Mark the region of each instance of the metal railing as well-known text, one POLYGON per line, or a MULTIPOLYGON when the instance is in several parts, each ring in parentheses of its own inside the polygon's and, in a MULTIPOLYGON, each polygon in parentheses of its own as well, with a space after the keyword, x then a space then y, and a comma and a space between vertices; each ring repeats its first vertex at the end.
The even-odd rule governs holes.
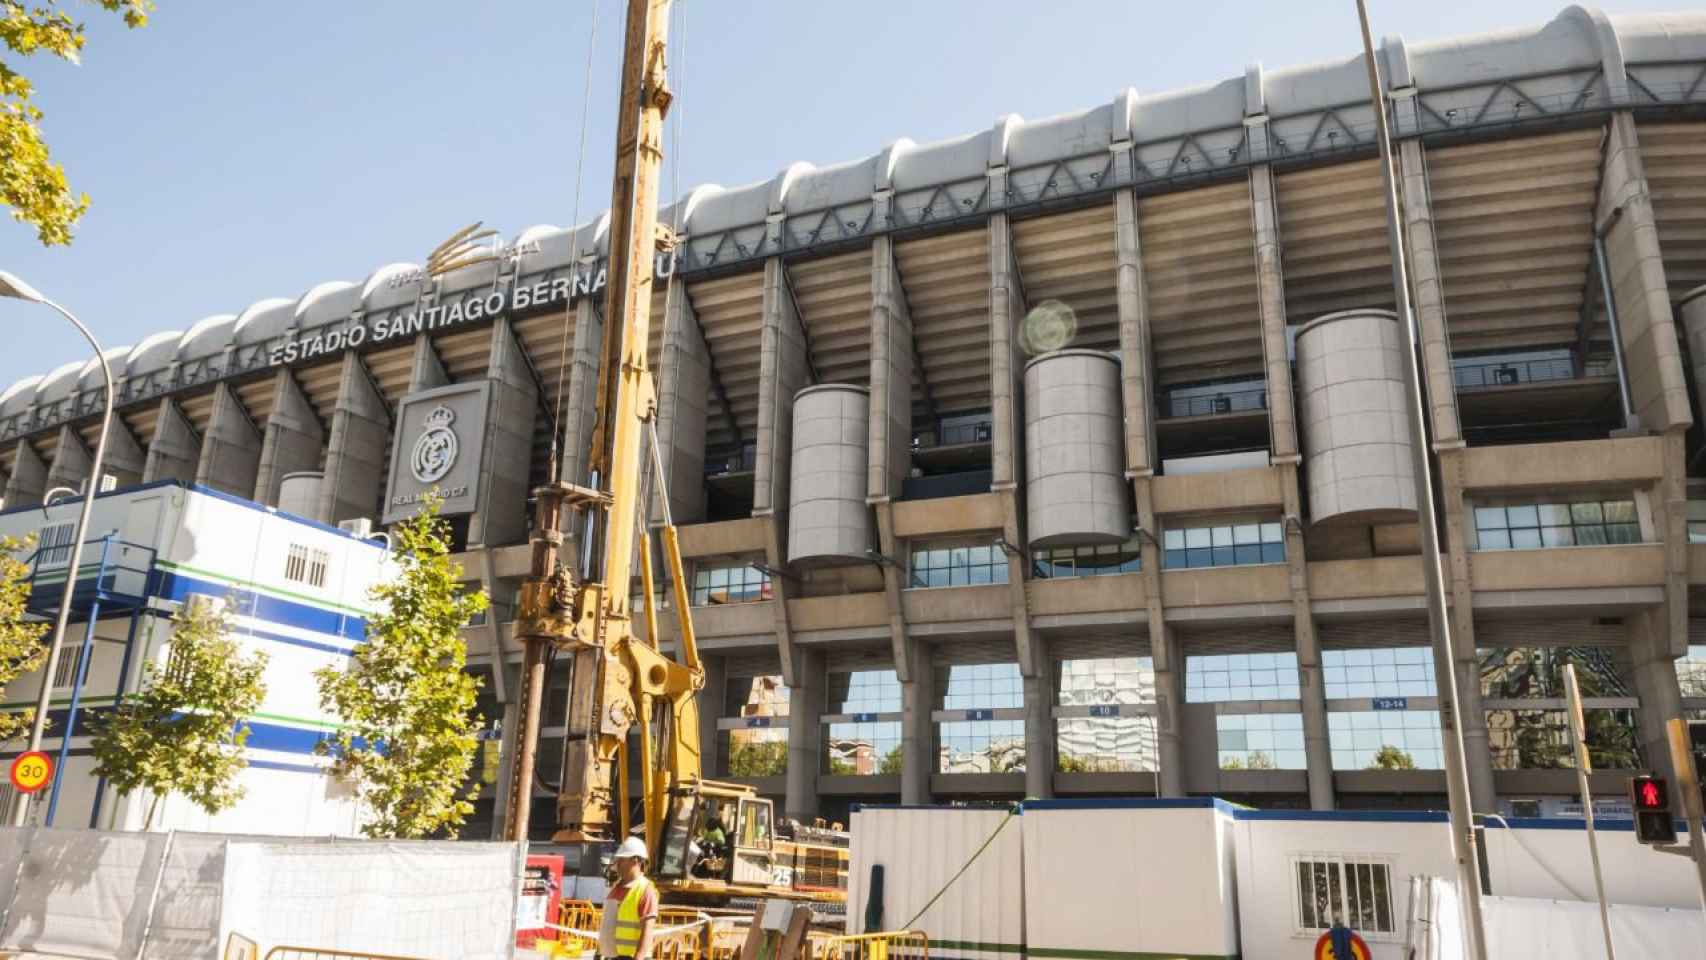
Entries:
POLYGON ((31 612, 44 613, 56 606, 67 581, 74 579, 73 590, 91 595, 85 600, 74 599, 74 609, 91 601, 110 603, 127 601, 140 602, 147 594, 156 554, 153 548, 120 540, 114 535, 85 540, 84 558, 73 579, 68 568, 71 546, 69 542, 41 546, 28 558, 31 612), (99 545, 98 552, 88 548, 99 545))
MULTIPOLYGON (((1572 358, 1545 358, 1541 359, 1499 361, 1483 363, 1458 362, 1453 364, 1454 382, 1458 390, 1475 390, 1514 386, 1531 383, 1554 382, 1578 379, 1572 358)), ((1610 359, 1596 358, 1586 364, 1582 374, 1583 378, 1609 376, 1614 373, 1610 359)))
POLYGON ((754 471, 756 466, 756 448, 752 446, 744 446, 739 453, 715 459, 707 458, 704 469, 706 476, 715 476, 754 471))
POLYGON ((265 960, 427 960, 424 958, 298 946, 280 945, 269 949, 265 955, 265 960))
POLYGON ((826 937, 812 944, 812 960, 929 960, 929 938, 923 931, 891 931, 869 934, 826 937))
POLYGON ((1164 397, 1164 418, 1180 418, 1266 410, 1267 393, 1264 386, 1189 396, 1171 395, 1164 397))

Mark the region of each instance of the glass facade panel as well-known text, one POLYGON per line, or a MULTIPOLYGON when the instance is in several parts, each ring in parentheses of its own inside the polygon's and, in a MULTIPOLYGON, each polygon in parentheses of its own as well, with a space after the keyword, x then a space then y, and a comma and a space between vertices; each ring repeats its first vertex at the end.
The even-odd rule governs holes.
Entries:
POLYGON ((1299 695, 1296 653, 1244 654, 1191 656, 1186 661, 1186 700, 1193 703, 1298 699, 1299 695))
POLYGON ((1483 506, 1475 508, 1478 549, 1486 550, 1585 545, 1625 544, 1643 542, 1635 502, 1629 499, 1589 500, 1503 506, 1483 506))
POLYGON ((699 566, 695 568, 691 601, 692 606, 704 606, 729 603, 749 602, 773 599, 769 575, 748 564, 709 567, 699 566))
MULTIPOLYGON (((828 725, 825 740, 825 773, 847 775, 900 774, 902 724, 896 720, 867 720, 832 723, 828 725)), ((894 670, 861 670, 848 672, 830 672, 828 679, 827 713, 844 715, 897 713, 902 710, 901 687, 894 670)))
MULTIPOLYGON (((756 725, 724 731, 718 743, 720 767, 728 776, 743 777, 777 776, 786 773, 788 732, 785 725, 779 728, 756 725)), ((730 716, 746 719, 755 724, 765 723, 764 718, 786 718, 789 714, 789 688, 784 684, 780 675, 729 678, 725 690, 725 704, 730 716)))
POLYGON ((1330 712, 1328 718, 1333 768, 1338 770, 1389 769, 1443 769, 1443 748, 1437 711, 1382 711, 1330 712))
MULTIPOLYGON (((1547 709, 1488 709, 1487 716, 1492 763, 1495 769, 1574 769, 1574 752, 1571 746, 1566 711, 1547 709)), ((1584 713, 1590 761, 1596 771, 1638 769, 1641 765, 1635 711, 1626 709, 1586 709, 1584 713)))
POLYGON ((1677 659, 1676 666, 1681 696, 1687 698, 1706 698, 1706 646, 1698 645, 1691 645, 1686 656, 1677 659))
POLYGON ((1216 718, 1219 765, 1221 770, 1306 769, 1306 763, 1301 714, 1245 714, 1241 715, 1220 715, 1216 718))
MULTIPOLYGON (((1057 722, 1057 769, 1063 772, 1125 772, 1158 770, 1158 751, 1154 718, 1146 715, 1123 715, 1106 717, 1062 717, 1057 722)), ((1057 663, 1058 703, 1062 706, 1147 705, 1156 701, 1154 672, 1151 658, 1128 657, 1068 660, 1057 663)))
POLYGON ((1063 547, 1033 550, 1032 576, 1037 579, 1053 579, 1121 574, 1141 571, 1141 554, 1138 540, 1134 537, 1124 543, 1093 546, 1063 547))
POLYGON ((1248 523, 1231 525, 1212 525, 1164 529, 1162 542, 1164 569, 1172 569, 1278 563, 1285 560, 1283 529, 1280 523, 1248 523))
POLYGON ((910 588, 922 588, 973 585, 1008 582, 1008 565, 1005 551, 991 544, 934 544, 919 542, 914 544, 910 558, 908 584, 910 588))
MULTIPOLYGON (((938 722, 938 771, 944 773, 1001 773, 1022 772, 1025 768, 1024 720, 964 719, 938 722)), ((1023 683, 1017 663, 959 665, 937 670, 941 681, 940 710, 993 710, 1023 707, 1023 683)))
POLYGON ((1325 695, 1328 699, 1390 697, 1429 697, 1437 695, 1430 648, 1422 647, 1337 650, 1322 651, 1322 658, 1325 695))

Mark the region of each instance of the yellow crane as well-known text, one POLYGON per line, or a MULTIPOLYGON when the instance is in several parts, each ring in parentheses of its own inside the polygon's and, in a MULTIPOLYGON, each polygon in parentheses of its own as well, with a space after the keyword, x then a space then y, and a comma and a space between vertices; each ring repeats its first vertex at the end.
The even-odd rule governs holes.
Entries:
POLYGON ((656 221, 663 120, 670 104, 665 58, 670 0, 629 0, 626 20, 602 339, 588 487, 559 480, 537 490, 529 576, 521 590, 515 630, 526 650, 508 822, 510 839, 527 838, 537 739, 550 659, 563 655, 570 663, 565 747, 553 838, 594 856, 629 833, 628 733, 637 726, 644 837, 653 856, 654 879, 671 899, 703 903, 755 896, 845 901, 846 835, 778 823, 771 803, 749 787, 703 779, 696 694, 704 686, 675 528, 670 518, 655 430, 656 394, 647 356, 655 254, 672 249, 676 238, 656 221), (650 544, 640 522, 642 480, 648 453, 665 506, 661 542, 679 628, 678 660, 660 652, 650 544), (562 557, 565 521, 587 531, 589 567, 576 575, 562 557), (640 560, 647 629, 636 634, 630 596, 635 554, 640 560), (727 843, 715 848, 700 842, 702 827, 716 817, 727 843))

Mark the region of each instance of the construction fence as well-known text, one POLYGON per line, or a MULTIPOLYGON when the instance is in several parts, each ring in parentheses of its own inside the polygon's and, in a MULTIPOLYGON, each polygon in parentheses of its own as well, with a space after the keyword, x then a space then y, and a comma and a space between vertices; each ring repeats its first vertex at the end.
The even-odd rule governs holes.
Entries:
POLYGON ((0 951, 40 953, 103 960, 218 958, 232 933, 253 942, 262 957, 278 949, 296 956, 365 954, 407 957, 510 958, 525 850, 511 843, 374 841, 324 838, 283 838, 181 832, 124 833, 27 827, 0 829, 0 951))
MULTIPOLYGON (((743 916, 712 916, 696 909, 661 906, 653 941, 652 960, 741 960, 751 933, 752 918, 743 916)), ((855 935, 840 935, 813 929, 806 934, 802 960, 929 960, 929 938, 919 931, 896 931, 855 935)), ((602 919, 602 905, 584 900, 565 900, 560 904, 554 937, 539 941, 534 948, 539 952, 553 957, 589 960, 596 955, 598 933, 602 919)))

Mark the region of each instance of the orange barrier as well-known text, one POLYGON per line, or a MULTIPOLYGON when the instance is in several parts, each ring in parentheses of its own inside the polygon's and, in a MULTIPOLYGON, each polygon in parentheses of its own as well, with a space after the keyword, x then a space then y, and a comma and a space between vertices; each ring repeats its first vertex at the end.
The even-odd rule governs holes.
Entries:
POLYGON ((928 936, 920 931, 891 931, 862 935, 825 937, 820 948, 812 950, 812 960, 929 960, 928 936))

